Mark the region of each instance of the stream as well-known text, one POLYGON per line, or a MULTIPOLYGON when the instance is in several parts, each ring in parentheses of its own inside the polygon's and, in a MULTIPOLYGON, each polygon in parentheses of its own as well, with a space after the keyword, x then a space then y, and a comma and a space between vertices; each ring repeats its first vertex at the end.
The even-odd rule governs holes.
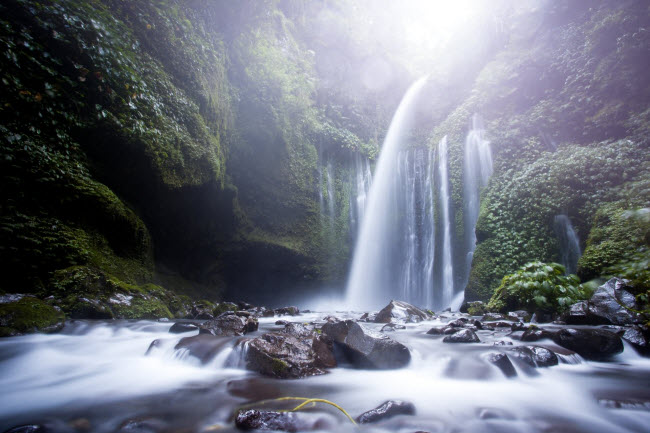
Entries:
MULTIPOLYGON (((387 334, 410 348, 412 359, 407 368, 392 370, 360 370, 341 366, 324 375, 294 380, 271 379, 243 369, 241 340, 284 327, 274 324, 278 318, 261 318, 259 330, 244 337, 226 338, 215 357, 203 364, 186 351, 173 349, 180 339, 198 333, 169 334, 172 322, 138 321, 71 321, 59 335, 36 334, 0 340, 0 431, 27 424, 39 424, 54 432, 178 432, 237 431, 230 417, 237 408, 247 403, 284 396, 323 398, 337 403, 354 417, 389 400, 407 400, 416 406, 416 415, 394 417, 379 424, 354 427, 344 415, 330 406, 320 405, 306 410, 323 418, 325 431, 477 432, 650 432, 650 359, 640 357, 630 345, 610 362, 587 361, 547 341, 535 343, 557 351, 561 364, 548 368, 524 368, 516 363, 517 377, 508 378, 497 368, 484 360, 485 353, 504 350, 523 343, 511 339, 507 328, 477 331, 481 344, 450 344, 442 342, 442 336, 425 334, 429 330, 456 318, 457 314, 445 313, 434 320, 412 324, 387 334), (160 342, 147 353, 152 341, 160 342)), ((287 321, 320 323, 329 314, 342 318, 358 318, 361 314, 320 312, 280 318, 287 321)), ((382 324, 363 323, 367 327, 380 331, 382 324)))

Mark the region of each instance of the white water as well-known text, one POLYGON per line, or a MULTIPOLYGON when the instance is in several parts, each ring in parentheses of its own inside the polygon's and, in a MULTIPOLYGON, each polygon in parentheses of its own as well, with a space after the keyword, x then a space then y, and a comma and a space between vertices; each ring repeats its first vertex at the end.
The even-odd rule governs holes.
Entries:
POLYGON ((368 196, 364 217, 361 226, 360 234, 355 247, 346 293, 348 306, 359 309, 374 308, 385 305, 393 293, 394 281, 391 281, 390 269, 392 265, 390 259, 393 246, 386 235, 390 230, 393 220, 394 181, 397 171, 397 159, 405 133, 409 131, 415 102, 426 81, 423 77, 413 84, 406 93, 393 117, 382 148, 368 196))
POLYGON ((365 213, 367 197, 372 181, 372 175, 370 167, 370 163, 367 157, 355 153, 354 164, 351 170, 352 175, 351 184, 354 188, 350 195, 350 202, 349 206, 350 218, 349 228, 353 239, 357 238, 358 232, 365 213))
MULTIPOLYGON (((391 337, 405 344, 412 353, 412 362, 403 369, 383 371, 362 370, 339 367, 325 375, 297 380, 275 380, 242 370, 243 363, 237 361, 245 352, 246 344, 237 344, 238 337, 227 341, 213 359, 203 364, 186 351, 173 349, 179 340, 196 332, 177 335, 166 333, 171 323, 141 322, 77 323, 66 327, 65 334, 27 336, 0 340, 0 432, 19 424, 58 420, 65 426, 73 420, 84 418, 90 423, 92 432, 115 432, 125 420, 153 418, 164 425, 161 431, 202 431, 206 426, 215 425, 226 431, 235 431, 230 416, 236 408, 248 402, 286 395, 306 396, 334 401, 355 416, 390 399, 402 399, 414 403, 417 416, 395 418, 377 426, 362 427, 361 431, 498 432, 645 432, 650 424, 650 359, 639 357, 627 343, 624 352, 610 363, 588 362, 576 355, 560 356, 568 362, 551 368, 531 369, 514 361, 518 376, 509 379, 483 358, 486 353, 498 352, 507 353, 512 346, 493 346, 496 341, 525 344, 510 338, 508 329, 477 331, 481 344, 445 344, 440 337, 425 334, 432 327, 441 327, 458 316, 450 315, 433 321, 407 325, 406 329, 389 333, 391 337), (609 402, 621 401, 635 409, 615 408, 609 402), (144 355, 154 339, 163 341, 148 355, 144 355)), ((344 417, 332 409, 329 420, 335 420, 324 431, 355 431, 344 417)), ((284 319, 301 323, 322 321, 331 311, 284 319)), ((283 328, 273 324, 277 318, 260 318, 260 330, 251 337, 283 328)), ((378 331, 383 324, 363 323, 364 327, 378 331)), ((556 348, 551 341, 541 341, 535 344, 556 348)), ((359 316, 346 313, 335 313, 342 318, 359 316)), ((316 414, 328 408, 316 407, 316 414)))
POLYGON ((582 253, 578 237, 568 216, 566 215, 557 215, 554 219, 555 230, 558 237, 560 248, 560 262, 565 268, 567 274, 575 274, 577 270, 577 265, 582 253))
POLYGON ((466 245, 466 259, 463 286, 463 290, 466 285, 476 244, 476 237, 475 230, 479 215, 481 190, 486 186, 493 170, 492 157, 489 141, 484 138, 484 131, 481 119, 477 114, 472 117, 472 128, 466 137, 464 152, 464 174, 463 178, 464 200, 464 221, 466 245))
POLYGON ((438 145, 438 166, 439 186, 438 190, 441 213, 441 219, 443 239, 442 250, 442 268, 440 284, 438 291, 442 296, 440 307, 444 308, 450 306, 454 292, 454 273, 452 257, 451 225, 450 206, 451 208, 448 169, 448 153, 447 138, 445 135, 438 145))

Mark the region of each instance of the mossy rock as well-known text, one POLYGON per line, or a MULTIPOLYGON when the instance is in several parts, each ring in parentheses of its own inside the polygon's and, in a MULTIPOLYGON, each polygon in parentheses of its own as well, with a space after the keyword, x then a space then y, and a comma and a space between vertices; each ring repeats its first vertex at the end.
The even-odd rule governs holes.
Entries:
POLYGON ((63 326, 65 318, 64 313, 49 305, 45 302, 39 299, 31 297, 25 297, 15 302, 0 304, 0 337, 4 337, 17 335, 34 332, 43 332, 47 333, 54 332, 61 330, 63 326))

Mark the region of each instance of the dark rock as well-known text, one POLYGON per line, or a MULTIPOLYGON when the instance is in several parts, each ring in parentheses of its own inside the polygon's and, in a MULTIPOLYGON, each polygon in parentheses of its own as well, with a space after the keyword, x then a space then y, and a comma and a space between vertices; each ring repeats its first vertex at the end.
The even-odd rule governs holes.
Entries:
POLYGON ((204 364, 213 359, 216 355, 229 341, 229 339, 216 337, 209 334, 200 334, 192 337, 186 337, 180 340, 175 347, 176 350, 187 349, 191 355, 199 359, 204 364))
POLYGON ((513 324, 513 322, 501 321, 495 321, 491 322, 482 323, 485 328, 510 328, 513 324))
POLYGON ((279 325, 284 326, 289 323, 288 321, 284 320, 277 320, 275 323, 275 325, 279 325))
POLYGON ((622 338, 634 346, 637 351, 642 354, 646 355, 650 353, 650 342, 648 336, 648 332, 644 332, 643 328, 637 327, 632 327, 630 328, 626 328, 622 336, 622 338))
POLYGON ((236 303, 236 304, 239 310, 246 310, 255 308, 254 305, 251 304, 243 301, 240 301, 236 303))
POLYGON ((279 308, 274 310, 275 315, 282 316, 284 315, 295 316, 300 314, 299 308, 292 306, 288 307, 279 308))
POLYGON ((325 357, 320 352, 324 347, 319 344, 319 358, 315 355, 312 345, 292 335, 285 333, 267 333, 257 338, 250 340, 246 357, 247 368, 265 375, 280 378, 297 378, 327 373, 320 367, 325 357))
POLYGON ((262 317, 266 317, 265 318, 269 317, 273 317, 275 316, 275 312, 274 311, 269 309, 265 309, 262 313, 262 317))
POLYGON ((472 321, 472 324, 476 329, 481 330, 483 329, 483 324, 479 320, 476 320, 472 321))
POLYGON ((451 321, 447 323, 447 326, 451 327, 455 327, 460 328, 464 327, 467 321, 464 321, 460 319, 456 319, 458 320, 451 321))
POLYGON ((385 420, 398 415, 415 415, 415 406, 409 402, 391 400, 385 402, 376 408, 366 412, 357 417, 356 420, 359 424, 363 424, 374 423, 385 420))
POLYGON ((235 424, 239 429, 246 430, 265 430, 293 432, 310 430, 315 427, 313 423, 309 422, 305 419, 304 415, 296 412, 282 412, 251 410, 245 410, 237 413, 235 420, 235 424))
POLYGON ((303 324, 295 323, 286 323, 283 332, 284 332, 293 336, 300 339, 307 338, 311 338, 315 336, 315 331, 313 326, 308 326, 303 324))
POLYGON ((550 331, 543 330, 535 326, 530 326, 523 334, 521 337, 521 341, 530 342, 538 341, 542 339, 551 338, 552 334, 550 331))
POLYGON ((384 369, 400 368, 405 366, 409 363, 411 358, 409 350, 404 345, 391 339, 386 335, 365 329, 352 319, 340 322, 330 322, 323 325, 322 332, 331 338, 341 349, 347 360, 355 366, 363 368, 384 369))
POLYGON ((450 335, 455 333, 459 331, 461 329, 447 326, 444 327, 437 327, 431 328, 428 332, 427 330, 427 334, 432 335, 450 335))
POLYGON ((575 352, 587 359, 596 360, 605 360, 612 356, 622 352, 624 348, 621 339, 613 332, 600 329, 574 329, 570 328, 561 330, 550 335, 555 343, 565 348, 575 352))
POLYGON ((378 313, 374 319, 374 322, 379 323, 389 323, 393 322, 404 323, 414 323, 430 319, 431 315, 424 311, 412 305, 402 301, 392 301, 378 313))
POLYGON ((145 356, 148 355, 154 350, 162 345, 162 341, 159 339, 154 339, 150 344, 146 352, 145 351, 145 356))
POLYGON ((313 339, 312 346, 317 367, 326 368, 333 368, 337 366, 337 362, 334 353, 333 340, 325 335, 319 335, 313 339))
POLYGON ((380 331, 383 332, 392 332, 396 330, 404 329, 407 328, 403 325, 394 323, 388 323, 382 327, 380 331))
POLYGON ((526 325, 522 322, 513 322, 510 327, 512 331, 518 331, 526 329, 526 325))
POLYGON ((624 280, 617 278, 613 278, 598 288, 589 301, 588 305, 589 313, 605 320, 609 323, 617 325, 621 325, 639 323, 641 319, 637 313, 632 312, 624 307, 636 309, 636 301, 634 295, 624 289, 628 286, 624 280))
POLYGON ((494 346, 512 346, 513 344, 512 342, 503 340, 500 340, 493 343, 494 346))
POLYGON ((533 359, 537 367, 548 367, 558 365, 559 361, 557 355, 552 351, 546 348, 539 346, 526 346, 532 351, 533 355, 533 359))
POLYGON ((191 323, 175 322, 171 327, 170 326, 169 333, 182 333, 196 331, 200 328, 196 325, 197 324, 191 323))
POLYGON ((499 352, 489 352, 484 355, 484 359, 491 364, 497 367, 508 378, 517 376, 516 371, 512 363, 506 354, 499 352))
POLYGON ((253 332, 258 329, 258 323, 256 319, 252 318, 246 318, 238 316, 230 312, 226 312, 214 319, 206 322, 201 325, 199 330, 200 334, 209 334, 217 336, 240 336, 249 332, 253 332))
POLYGON ((459 331, 447 336, 443 339, 443 342, 448 343, 476 343, 480 342, 480 340, 476 333, 469 329, 461 329, 459 331))
POLYGON ((529 322, 532 316, 531 313, 528 312, 524 310, 515 310, 517 311, 512 311, 507 314, 508 320, 518 321, 529 322))
POLYGON ((115 433, 156 433, 164 431, 169 427, 162 420, 154 418, 137 418, 124 421, 115 433))
POLYGON ((199 320, 210 320, 214 319, 213 310, 214 312, 214 306, 210 305, 211 306, 200 304, 193 304, 190 314, 192 319, 199 320))
POLYGON ((249 311, 239 310, 240 311, 235 311, 234 314, 240 317, 248 318, 254 316, 254 314, 249 311))
POLYGON ((508 320, 508 319, 505 315, 497 313, 486 313, 481 319, 483 322, 488 321, 495 321, 508 320))
POLYGON ((17 426, 5 431, 4 433, 50 433, 50 430, 45 427, 46 426, 35 424, 27 425, 17 426))
POLYGON ((533 368, 537 367, 537 366, 534 360, 534 354, 532 350, 528 347, 524 346, 516 346, 511 349, 509 349, 509 353, 513 359, 520 361, 520 365, 522 363, 527 365, 533 368))

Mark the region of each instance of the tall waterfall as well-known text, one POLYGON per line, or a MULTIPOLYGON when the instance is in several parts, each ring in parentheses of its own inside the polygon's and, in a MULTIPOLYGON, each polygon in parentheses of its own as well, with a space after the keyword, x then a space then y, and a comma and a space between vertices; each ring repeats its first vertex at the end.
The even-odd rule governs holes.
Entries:
POLYGON ((438 192, 440 204, 442 232, 443 237, 442 248, 442 271, 440 275, 440 292, 442 295, 441 305, 445 307, 450 305, 454 292, 454 272, 452 258, 452 254, 450 198, 448 167, 448 153, 447 138, 445 135, 438 145, 438 192))
POLYGON ((481 119, 477 114, 472 117, 472 128, 466 137, 464 152, 464 175, 463 180, 465 247, 466 252, 463 287, 467 284, 474 251, 476 246, 476 237, 475 230, 478 219, 480 206, 480 192, 487 184, 493 170, 491 149, 489 143, 484 137, 484 131, 481 119))
POLYGON ((392 233, 391 227, 394 221, 393 205, 395 196, 394 191, 398 154, 406 132, 410 129, 411 115, 418 95, 427 80, 423 78, 413 84, 407 91, 394 115, 387 133, 375 171, 373 182, 368 195, 364 217, 356 244, 347 289, 347 303, 354 308, 376 308, 383 304, 395 294, 394 289, 397 282, 391 272, 392 263, 391 256, 393 238, 387 234, 392 233))
POLYGON ((367 157, 356 154, 354 160, 354 165, 351 170, 351 176, 350 183, 352 187, 349 206, 350 222, 349 226, 352 239, 356 239, 361 222, 364 216, 368 194, 372 180, 372 175, 370 167, 370 163, 367 157))
POLYGON ((568 216, 566 215, 557 215, 554 219, 554 226, 560 245, 560 259, 561 263, 565 268, 567 274, 575 274, 577 270, 577 264, 582 254, 578 237, 568 216))

